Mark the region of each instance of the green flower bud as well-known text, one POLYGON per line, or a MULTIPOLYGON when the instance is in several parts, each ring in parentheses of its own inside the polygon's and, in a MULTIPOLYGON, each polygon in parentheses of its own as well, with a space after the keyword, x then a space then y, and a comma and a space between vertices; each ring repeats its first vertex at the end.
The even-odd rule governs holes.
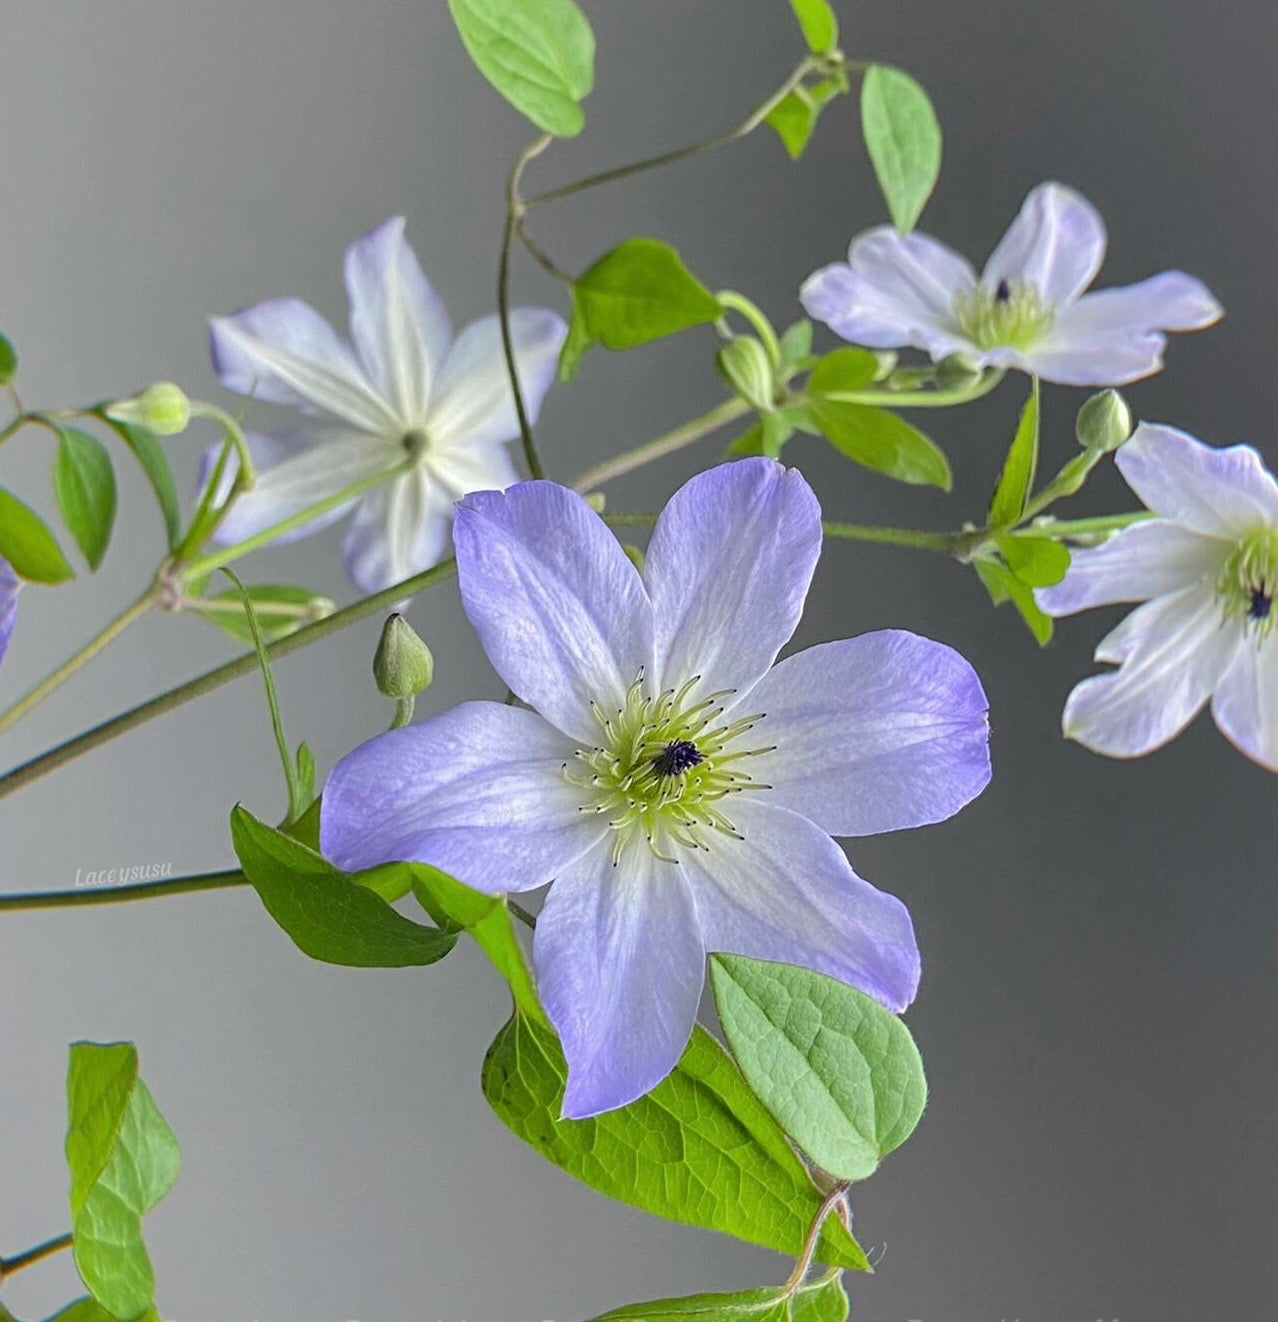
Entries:
POLYGON ((773 365, 764 346, 759 340, 749 336, 735 337, 722 346, 717 357, 718 368, 735 392, 750 405, 762 412, 769 412, 774 408, 776 387, 773 365))
POLYGON ((981 366, 968 353, 956 352, 945 357, 936 365, 935 378, 937 386, 944 390, 959 390, 975 384, 983 374, 981 366))
POLYGON ((396 613, 387 617, 374 658, 373 670, 378 689, 385 696, 399 700, 414 698, 429 687, 433 679, 434 658, 427 645, 400 614, 396 613))
POLYGON ((1091 396, 1080 408, 1076 421, 1076 435, 1079 442, 1086 449, 1103 453, 1117 449, 1130 437, 1133 428, 1130 410, 1121 395, 1115 389, 1108 389, 1091 396))
POLYGON ((135 397, 111 404, 105 411, 107 416, 118 422, 143 426, 159 436, 175 435, 185 431, 190 421, 192 409, 190 400, 182 389, 172 382, 159 382, 152 385, 135 397))

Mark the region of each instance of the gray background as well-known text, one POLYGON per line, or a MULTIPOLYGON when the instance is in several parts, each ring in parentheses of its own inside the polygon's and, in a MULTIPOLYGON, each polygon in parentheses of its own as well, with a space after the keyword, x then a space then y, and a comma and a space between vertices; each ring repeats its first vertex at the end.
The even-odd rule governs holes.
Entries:
MULTIPOLYGON (((1132 765, 1105 762, 1059 739, 1058 710, 1108 620, 1073 621, 1046 653, 956 565, 912 553, 832 546, 821 567, 801 637, 808 642, 886 625, 913 627, 956 644, 979 666, 993 701, 997 781, 977 806, 939 829, 854 843, 859 870, 910 901, 926 956, 926 982, 911 1019, 929 1066, 933 1102, 919 1133, 856 1198, 862 1239, 887 1251, 876 1277, 852 1282, 858 1318, 1046 1322, 1271 1317, 1276 1210, 1273 784, 1202 723, 1163 753, 1132 765)), ((504 1017, 504 992, 470 951, 433 970, 380 975, 323 968, 299 956, 246 892, 0 922, 4 1069, 0 1098, 0 1246, 10 1252, 65 1227, 61 1089, 68 1040, 134 1038, 153 1090, 183 1140, 185 1172, 149 1227, 165 1316, 187 1322, 574 1319, 632 1299, 777 1280, 780 1259, 602 1201, 525 1151, 487 1112, 476 1084, 483 1048, 504 1017)), ((529 132, 467 66, 441 1, 6 0, 0 57, 4 184, 0 215, 0 321, 22 349, 22 390, 33 405, 89 400, 168 376, 210 393, 203 317, 271 294, 295 292, 342 320, 339 261, 346 241, 397 210, 459 324, 490 307, 503 172, 529 132)), ((1110 283, 1181 263, 1207 278, 1230 311, 1223 328, 1173 344, 1170 372, 1130 392, 1137 411, 1219 441, 1271 443, 1275 291, 1271 67, 1276 11, 1256 1, 1078 0, 1074 3, 841 4, 848 50, 909 66, 932 91, 948 135, 945 173, 925 225, 981 258, 1034 182, 1056 176, 1092 196, 1111 224, 1110 283)), ((227 864, 230 804, 276 814, 282 803, 257 685, 223 690, 0 806, 4 889, 69 885, 77 870, 170 861, 178 872, 227 864)), ((782 324, 795 315, 798 282, 882 215, 847 102, 831 111, 807 160, 791 167, 767 134, 698 162, 589 195, 536 216, 537 233, 563 262, 580 266, 629 233, 671 238, 709 281, 748 290, 782 324)), ((800 52, 784 0, 595 0, 601 56, 587 135, 533 167, 534 188, 726 127, 784 76, 800 52)), ((622 358, 594 356, 576 388, 552 395, 539 435, 559 476, 697 413, 719 398, 706 335, 622 358)), ((831 515, 940 527, 979 513, 1021 399, 1015 382, 981 405, 934 421, 960 472, 955 500, 883 483, 803 440, 786 453, 809 473, 831 515)), ((123 525, 99 580, 27 595, 1 687, 12 698, 140 588, 162 551, 146 491, 124 461, 123 525)), ((193 619, 152 618, 4 742, 8 764, 233 652, 193 619)), ((369 624, 288 662, 279 671, 290 728, 329 763, 387 719, 366 675, 377 627, 369 624)), ((441 661, 431 707, 498 690, 446 586, 411 610, 441 661)), ((250 575, 345 593, 334 534, 250 562, 250 575)), ((32 430, 0 455, 0 476, 47 508, 48 438, 32 430)), ((615 507, 650 508, 717 450, 715 442, 615 488, 615 507)), ((5 1297, 20 1314, 50 1309, 72 1289, 65 1262, 26 1273, 5 1297)), ((1048 460, 1071 453, 1072 394, 1050 392, 1048 460)), ((1124 507, 1124 493, 1108 474, 1077 512, 1124 507)), ((559 292, 520 264, 520 297, 554 301, 559 292)), ((189 480, 197 439, 171 445, 189 480)))

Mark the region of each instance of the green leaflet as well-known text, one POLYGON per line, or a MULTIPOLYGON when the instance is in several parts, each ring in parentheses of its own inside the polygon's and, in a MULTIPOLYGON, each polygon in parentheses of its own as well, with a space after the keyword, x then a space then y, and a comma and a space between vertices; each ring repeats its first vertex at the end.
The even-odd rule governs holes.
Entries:
POLYGON ((397 913, 372 885, 356 879, 338 870, 314 850, 259 821, 241 807, 235 807, 231 819, 232 840, 242 868, 272 917, 306 955, 324 962, 353 967, 405 967, 432 964, 450 952, 457 940, 456 933, 419 925, 397 913))
POLYGON ((560 379, 571 380, 584 355, 595 342, 613 351, 632 348, 718 318, 724 311, 717 298, 687 269, 674 247, 653 238, 637 237, 623 242, 599 259, 573 284, 573 320, 559 361, 560 379))
POLYGON ((926 92, 910 75, 889 66, 873 65, 866 74, 862 85, 861 112, 864 139, 892 220, 901 234, 912 231, 939 176, 942 147, 941 129, 926 92))
POLYGON ((1032 588, 1020 579, 1005 565, 991 558, 978 558, 972 564, 995 606, 1011 601, 1040 646, 1046 646, 1053 636, 1055 622, 1037 605, 1032 588))
MULTIPOLYGON (((267 642, 275 641, 332 612, 334 603, 309 589, 295 586, 270 584, 247 585, 245 590, 252 604, 263 639, 267 642)), ((242 608, 235 611, 220 609, 197 610, 201 617, 238 641, 253 645, 253 637, 239 590, 232 589, 215 594, 206 599, 221 606, 236 605, 242 608)))
POLYGON ((573 0, 449 0, 449 7, 464 46, 481 73, 518 110, 545 132, 566 138, 580 133, 585 121, 579 103, 592 89, 595 40, 590 24, 573 0))
POLYGON ((812 137, 822 112, 829 103, 849 89, 844 75, 825 79, 813 84, 798 87, 786 95, 767 115, 766 121, 776 132, 790 157, 796 160, 802 156, 812 137))
POLYGON ((10 384, 16 375, 18 364, 17 353, 11 341, 4 335, 0 333, 0 386, 6 386, 10 384))
POLYGON ((921 1058, 905 1023, 870 997, 826 975, 789 965, 718 954, 711 958, 712 983, 721 1023, 735 1058, 752 1089, 795 1143, 823 1170, 840 1180, 863 1180, 872 1175, 882 1157, 901 1145, 913 1132, 924 1109, 927 1093, 921 1058))
POLYGON ((6 489, 0 487, 0 556, 7 560, 18 577, 28 581, 53 585, 74 578, 74 573, 52 532, 36 513, 6 489))
POLYGON ((170 550, 176 547, 181 533, 181 511, 176 482, 166 455, 155 435, 144 427, 114 419, 98 409, 94 414, 115 432, 136 457, 155 494, 165 526, 167 542, 170 550))
POLYGON ((809 48, 813 53, 822 54, 831 51, 838 45, 839 29, 837 17, 827 0, 789 0, 809 48))
MULTIPOLYGON (((139 1077, 137 1050, 129 1043, 102 1045, 84 1042, 71 1046, 67 1081, 68 1121, 66 1155, 71 1177, 70 1203, 76 1267, 95 1300, 115 1318, 134 1319, 150 1310, 154 1296, 154 1275, 141 1235, 142 1217, 166 1195, 177 1178, 181 1160, 177 1141, 139 1077)), ((86 1322, 94 1316, 92 1306, 82 1301, 70 1315, 86 1322)))
POLYGON ((818 427, 836 449, 855 462, 884 475, 909 484, 930 485, 949 492, 952 484, 952 473, 946 456, 927 436, 897 415, 882 408, 815 397, 811 403, 811 414, 818 427))
MULTIPOLYGON (((796 1257, 822 1200, 782 1133, 715 1040, 698 1026, 677 1069, 648 1095, 621 1109, 582 1122, 559 1119, 567 1068, 553 1033, 517 1011, 490 1046, 483 1072, 484 1095, 503 1122, 550 1161, 602 1193, 666 1218, 726 1233, 796 1257)), ((866 1257, 845 1227, 836 1220, 827 1222, 816 1257, 834 1266, 867 1271, 866 1257)))
MULTIPOLYGON (((86 1297, 73 1302, 57 1313, 49 1322, 117 1322, 115 1316, 102 1307, 96 1300, 86 1297)), ((158 1314, 153 1307, 148 1309, 134 1322, 162 1322, 158 1314)), ((0 1322, 4 1322, 9 1316, 0 1307, 0 1322)))
POLYGON ((702 1322, 846 1322, 849 1312, 848 1300, 838 1274, 802 1285, 791 1294, 781 1288, 759 1289, 727 1294, 707 1294, 629 1305, 597 1317, 591 1322, 646 1322, 650 1319, 665 1319, 670 1322, 680 1319, 698 1319, 702 1322))
POLYGON ((113 467, 107 450, 93 435, 75 428, 63 427, 59 429, 59 443, 53 466, 53 486, 60 514, 92 570, 96 570, 104 558, 113 528, 117 505, 117 493, 113 467))
POLYGON ((1038 379, 1033 377, 1030 394, 1020 416, 1018 427, 1008 451, 989 509, 989 525, 994 528, 1011 526, 1019 520, 1032 491, 1038 462, 1040 435, 1040 391, 1038 379))
POLYGON ((1070 563, 1070 552, 1065 545, 1048 537, 1019 532, 1001 534, 996 537, 996 542, 1008 567, 1017 578, 1032 588, 1053 586, 1064 578, 1070 563))

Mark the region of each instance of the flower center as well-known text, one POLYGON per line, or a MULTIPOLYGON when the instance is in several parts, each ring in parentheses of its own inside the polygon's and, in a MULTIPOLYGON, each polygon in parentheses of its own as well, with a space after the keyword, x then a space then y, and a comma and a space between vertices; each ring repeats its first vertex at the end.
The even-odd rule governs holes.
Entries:
POLYGON ((430 438, 424 430, 416 429, 406 432, 401 439, 401 444, 408 456, 413 459, 420 459, 426 452, 430 443, 430 438))
POLYGON ((1217 591, 1227 619, 1242 619, 1245 628, 1259 639, 1266 638, 1278 620, 1273 610, 1274 597, 1278 594, 1278 529, 1262 528, 1241 540, 1225 563, 1217 583, 1217 591))
POLYGON ((955 296, 954 314, 964 335, 978 348, 987 349, 1003 347, 1024 350, 1038 340, 1054 321, 1054 309, 1043 301, 1037 290, 1029 285, 1001 280, 994 289, 980 284, 955 296))
POLYGON ((772 749, 734 747, 735 743, 759 722, 761 714, 724 721, 729 689, 694 701, 690 698, 701 677, 696 675, 679 689, 668 689, 654 697, 646 696, 642 671, 627 692, 624 705, 610 714, 591 704, 600 731, 597 745, 577 750, 576 764, 564 763, 564 776, 588 794, 581 810, 605 815, 615 835, 613 846, 614 866, 634 833, 641 832, 655 855, 675 863, 677 849, 708 849, 716 833, 738 839, 742 838, 724 809, 728 796, 742 791, 768 789, 740 768, 743 761, 772 749))

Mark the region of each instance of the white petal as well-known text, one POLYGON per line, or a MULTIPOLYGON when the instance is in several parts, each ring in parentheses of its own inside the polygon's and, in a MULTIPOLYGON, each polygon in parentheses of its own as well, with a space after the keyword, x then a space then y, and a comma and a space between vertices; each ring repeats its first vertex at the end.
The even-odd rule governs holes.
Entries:
POLYGON ((1212 586, 1195 586, 1155 600, 1145 607, 1142 632, 1129 636, 1126 659, 1118 671, 1084 680, 1071 693, 1062 719, 1065 734, 1097 752, 1116 757, 1137 757, 1152 751, 1172 739, 1196 716, 1219 683, 1242 639, 1241 625, 1223 623, 1220 606, 1212 586))
POLYGON ((1073 550, 1067 576, 1057 585, 1036 591, 1037 602, 1047 614, 1060 617, 1089 608, 1116 603, 1142 601, 1187 587, 1206 576, 1217 576, 1233 545, 1164 520, 1150 520, 1127 527, 1098 547, 1073 550))
POLYGON ((1261 643, 1252 638, 1244 641, 1213 697, 1212 712, 1218 728, 1245 754, 1271 771, 1278 771, 1278 634, 1272 634, 1261 643))
POLYGON ((447 542, 451 505, 446 494, 432 484, 420 468, 367 495, 359 503, 344 540, 343 554, 348 576, 366 594, 377 592, 418 574, 441 561, 447 542))
POLYGON ((1097 210, 1079 194, 1059 183, 1044 183, 1030 192, 1017 216, 987 263, 981 281, 993 289, 1003 280, 1031 286, 1048 304, 1059 307, 1072 301, 1092 282, 1101 266, 1106 246, 1106 230, 1097 210))
POLYGON ((369 377, 403 424, 416 426, 426 416, 434 378, 448 350, 452 333, 446 309, 424 274, 416 256, 404 237, 405 218, 395 216, 352 244, 345 255, 345 279, 350 307, 352 341, 369 377))
POLYGON ((1055 327, 1028 350, 1012 355, 1016 365, 1048 382, 1064 385, 1097 387, 1122 385, 1146 378, 1162 369, 1166 340, 1162 334, 1124 334, 1066 335, 1059 327, 1055 327))
POLYGON ((326 413, 362 431, 373 433, 396 431, 398 423, 372 385, 350 349, 323 318, 308 305, 296 299, 269 300, 228 317, 213 318, 211 322, 211 347, 215 368, 227 389, 258 399, 326 413))
POLYGON ((1130 286, 1108 289, 1086 294, 1071 306, 1061 309, 1056 320, 1056 328, 1071 340, 1099 335, 1198 330, 1211 325, 1223 315, 1223 308, 1202 282, 1180 271, 1167 271, 1130 286))
POLYGON ((1164 519, 1177 522, 1209 536, 1235 538, 1263 527, 1278 527, 1278 485, 1255 450, 1245 444, 1219 449, 1208 446, 1184 432, 1171 427, 1141 423, 1132 438, 1117 451, 1116 463, 1125 480, 1144 504, 1164 519))
POLYGON ((503 491, 521 480, 507 446, 498 444, 474 444, 428 452, 426 464, 430 479, 438 485, 450 501, 454 502, 473 492, 489 490, 503 491))
MULTIPOLYGON (((429 411, 427 429, 432 439, 445 446, 507 442, 518 436, 519 426, 503 351, 499 320, 494 315, 473 323, 459 334, 440 372, 429 411)), ((552 311, 522 307, 511 312, 510 325, 521 391, 530 422, 536 421, 545 396, 554 378, 559 352, 567 332, 564 320, 552 311)))

